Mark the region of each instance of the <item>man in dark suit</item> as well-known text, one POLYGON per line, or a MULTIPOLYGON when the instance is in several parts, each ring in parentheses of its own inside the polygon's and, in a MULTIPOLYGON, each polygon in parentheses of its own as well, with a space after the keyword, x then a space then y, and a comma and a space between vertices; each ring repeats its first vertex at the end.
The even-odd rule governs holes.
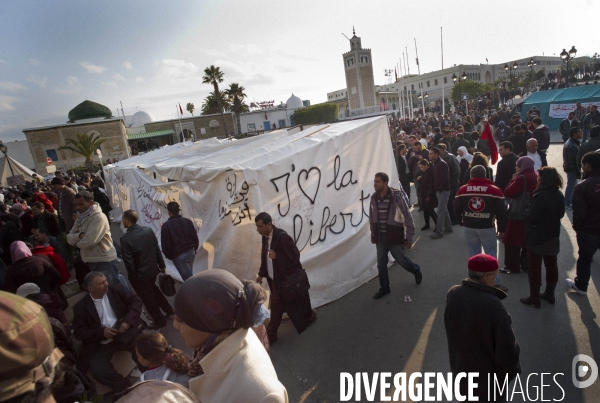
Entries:
POLYGON ((499 144, 499 153, 502 159, 498 162, 497 169, 495 184, 498 187, 503 191, 511 180, 513 175, 516 171, 516 162, 519 158, 513 151, 513 144, 509 141, 504 141, 499 144))
POLYGON ((137 212, 129 209, 123 213, 122 220, 127 231, 121 238, 121 254, 128 273, 129 281, 147 309, 153 320, 153 324, 147 328, 158 329, 167 325, 166 319, 175 313, 163 294, 156 285, 156 279, 159 271, 164 271, 166 266, 155 235, 151 229, 137 224, 138 218, 137 212), (161 313, 161 308, 164 314, 161 313))
POLYGON ((123 390, 132 385, 129 380, 116 372, 111 362, 111 358, 116 351, 129 351, 133 359, 138 365, 140 371, 144 371, 137 359, 135 348, 135 342, 140 331, 139 326, 141 322, 142 302, 140 298, 119 284, 109 287, 106 277, 102 273, 93 271, 86 275, 84 283, 89 293, 74 306, 73 328, 75 337, 83 342, 76 366, 81 372, 85 373, 89 370, 93 377, 100 383, 109 387, 116 392, 123 390))
POLYGON ((270 301, 271 311, 271 317, 267 328, 267 332, 270 344, 277 342, 277 332, 282 320, 283 313, 286 312, 299 334, 303 332, 309 325, 317 319, 317 314, 312 310, 308 290, 292 300, 289 295, 282 295, 288 281, 295 277, 299 272, 303 270, 300 261, 300 252, 293 240, 285 231, 272 225, 272 219, 268 213, 263 212, 254 217, 258 233, 262 236, 261 264, 257 280, 258 284, 266 277, 271 293, 270 301))
POLYGON ((575 112, 569 112, 568 117, 562 120, 559 127, 559 131, 561 134, 564 142, 568 141, 570 137, 570 132, 571 128, 576 127, 581 127, 580 123, 575 117, 575 112))
POLYGON ((405 144, 398 144, 398 151, 399 154, 398 159, 398 172, 400 183, 407 196, 410 201, 410 187, 411 177, 412 177, 409 165, 409 159, 408 150, 405 144))

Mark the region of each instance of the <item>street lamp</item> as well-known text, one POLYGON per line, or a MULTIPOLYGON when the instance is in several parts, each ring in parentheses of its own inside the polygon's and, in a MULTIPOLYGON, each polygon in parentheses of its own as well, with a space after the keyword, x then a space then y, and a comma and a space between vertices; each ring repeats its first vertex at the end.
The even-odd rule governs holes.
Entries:
POLYGON ((531 80, 533 83, 533 67, 537 65, 537 62, 532 59, 534 58, 531 58, 527 65, 530 68, 531 80))
POLYGON ((566 70, 567 74, 565 84, 568 85, 569 79, 569 61, 573 60, 575 58, 577 51, 573 45, 571 49, 568 53, 567 53, 566 49, 562 49, 564 50, 560 53, 560 59, 561 57, 562 61, 566 63, 566 70))
POLYGON ((458 77, 454 74, 453 73, 452 79, 454 83, 456 83, 458 79, 459 89, 459 103, 460 101, 460 84, 462 81, 466 81, 468 77, 467 76, 466 72, 463 72, 462 76, 458 77))

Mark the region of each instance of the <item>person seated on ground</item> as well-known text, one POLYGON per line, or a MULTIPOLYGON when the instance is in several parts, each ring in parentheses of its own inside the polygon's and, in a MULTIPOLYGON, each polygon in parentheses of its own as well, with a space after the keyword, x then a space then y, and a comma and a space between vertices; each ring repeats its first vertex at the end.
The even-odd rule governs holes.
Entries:
POLYGON ((0 364, 0 402, 15 402, 56 403, 50 387, 55 377, 56 366, 63 356, 60 350, 56 348, 49 321, 42 307, 32 301, 16 295, 0 291, 0 364))
POLYGON ((185 281, 176 295, 174 307, 176 316, 174 326, 180 333, 188 347, 194 349, 194 355, 190 367, 190 389, 200 402, 257 402, 261 401, 278 402, 288 402, 287 391, 278 378, 269 356, 254 332, 248 329, 262 322, 267 314, 263 304, 266 300, 265 291, 255 282, 246 281, 242 282, 229 272, 221 269, 215 269, 199 273, 185 281))
MULTIPOLYGON (((38 229, 42 228, 47 230, 49 234, 56 237, 60 234, 60 230, 57 215, 46 210, 44 204, 40 202, 35 202, 30 206, 33 214, 33 228, 38 229)), ((32 234, 23 234, 24 237, 28 237, 32 234)))
POLYGON ((42 306, 45 310, 48 316, 57 319, 61 324, 66 324, 68 321, 62 309, 62 302, 58 294, 42 292, 39 286, 34 283, 25 283, 16 290, 16 294, 22 297, 32 300, 42 306))
POLYGON ((46 210, 51 213, 54 213, 54 208, 51 201, 42 193, 40 191, 38 187, 34 187, 29 191, 23 191, 21 194, 21 198, 25 201, 27 205, 31 206, 34 202, 41 202, 46 210))
POLYGON ((5 290, 9 292, 16 293, 17 289, 22 285, 29 282, 37 284, 43 292, 50 293, 54 293, 61 277, 60 272, 54 267, 49 259, 43 256, 33 256, 31 251, 23 241, 15 241, 10 246, 10 252, 12 260, 12 264, 7 267, 5 283, 5 290))
POLYGON ((162 380, 177 383, 187 388, 189 387, 189 378, 188 374, 189 368, 189 357, 180 350, 175 348, 170 347, 166 339, 162 334, 155 332, 147 332, 138 337, 136 343, 136 352, 139 362, 150 369, 143 373, 138 382, 154 380, 162 380))
POLYGON ((57 237, 51 236, 47 229, 36 229, 33 233, 35 246, 41 245, 42 246, 49 246, 53 248, 54 252, 58 254, 64 261, 66 264, 67 260, 68 262, 69 254, 66 247, 64 243, 60 241, 57 237))
POLYGON ((95 380, 117 392, 121 391, 131 386, 131 382, 116 371, 111 361, 113 354, 118 351, 128 351, 141 371, 143 367, 139 364, 135 351, 135 341, 140 332, 142 305, 141 299, 118 283, 109 287, 106 277, 101 272, 92 271, 86 275, 84 280, 86 288, 89 293, 74 306, 73 328, 75 337, 83 342, 77 364, 77 368, 83 373, 87 373, 88 369, 95 380))
MULTIPOLYGON (((57 253, 55 251, 53 247, 47 243, 40 243, 36 242, 36 245, 33 247, 32 252, 33 255, 41 255, 45 256, 49 258, 56 269, 60 272, 61 276, 59 281, 59 285, 64 284, 70 279, 71 275, 67 267, 65 260, 57 253)), ((34 233, 34 239, 37 233, 37 239, 40 239, 41 231, 46 232, 44 235, 47 239, 49 236, 47 231, 43 229, 37 229, 34 233)))

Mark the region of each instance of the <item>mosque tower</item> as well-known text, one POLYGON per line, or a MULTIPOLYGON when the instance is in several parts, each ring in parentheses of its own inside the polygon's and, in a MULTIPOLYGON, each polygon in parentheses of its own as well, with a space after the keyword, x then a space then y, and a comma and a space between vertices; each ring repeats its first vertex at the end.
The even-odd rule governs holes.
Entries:
POLYGON ((363 49, 361 45, 361 39, 357 37, 353 27, 353 36, 350 40, 351 50, 343 55, 348 96, 349 106, 350 111, 358 109, 373 107, 377 105, 374 88, 374 79, 371 53, 371 49, 363 49))

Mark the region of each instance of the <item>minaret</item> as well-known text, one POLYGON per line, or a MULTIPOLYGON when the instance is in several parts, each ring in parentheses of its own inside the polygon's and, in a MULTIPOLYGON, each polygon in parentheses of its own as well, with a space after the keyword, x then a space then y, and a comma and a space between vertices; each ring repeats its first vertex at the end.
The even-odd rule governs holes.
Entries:
POLYGON ((350 40, 351 50, 343 55, 348 96, 349 108, 351 110, 373 107, 377 105, 374 89, 374 80, 371 53, 371 49, 363 49, 361 45, 361 39, 355 35, 355 31, 353 26, 353 36, 350 40))

